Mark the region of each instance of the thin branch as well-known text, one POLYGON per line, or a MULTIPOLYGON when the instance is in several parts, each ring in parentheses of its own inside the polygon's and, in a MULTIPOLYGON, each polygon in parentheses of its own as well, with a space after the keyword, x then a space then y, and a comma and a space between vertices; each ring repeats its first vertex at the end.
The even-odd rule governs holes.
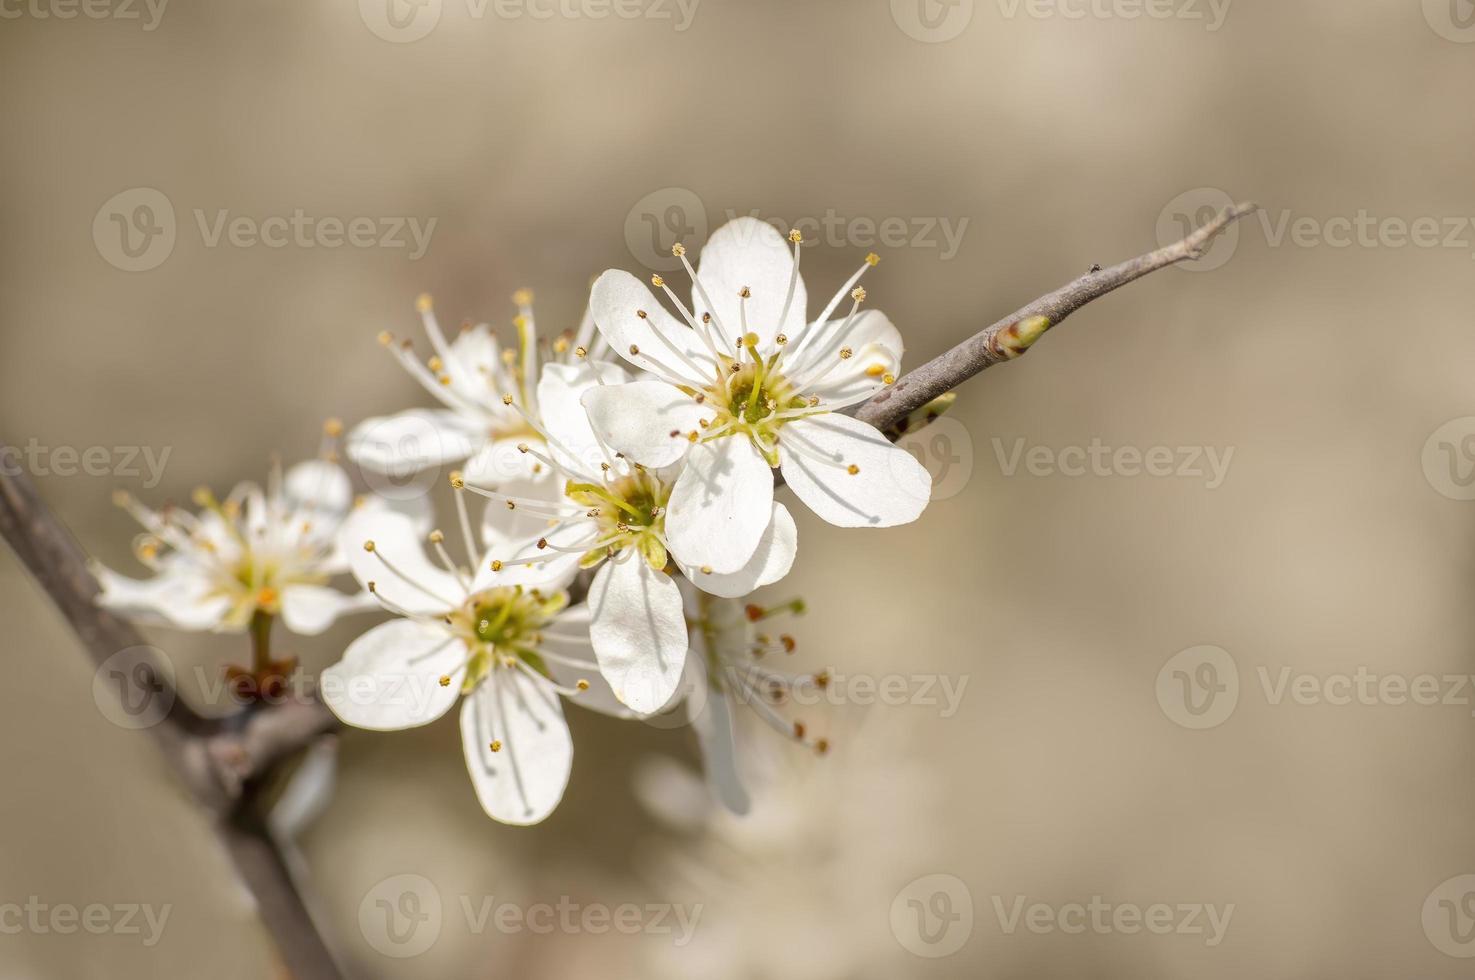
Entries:
POLYGON ((1200 258, 1214 239, 1236 221, 1257 210, 1256 204, 1246 203, 1228 208, 1183 240, 1105 269, 1095 269, 1065 286, 1029 304, 898 379, 894 385, 877 394, 860 408, 856 417, 886 432, 903 423, 910 415, 992 365, 1021 357, 1044 332, 1083 306, 1143 276, 1178 263, 1200 258))
MULTIPOLYGON (((319 703, 300 703, 252 713, 231 732, 219 721, 202 718, 175 695, 166 716, 150 728, 166 760, 192 798, 214 818, 215 829, 256 901, 262 919, 291 975, 301 980, 337 980, 341 976, 326 945, 305 913, 306 903, 259 815, 252 789, 273 763, 309 742, 329 726, 331 715, 319 703)), ((80 548, 39 497, 25 472, 11 474, 0 468, 0 532, 33 577, 47 593, 95 662, 100 665, 119 651, 148 644, 131 625, 94 603, 98 588, 80 548)))

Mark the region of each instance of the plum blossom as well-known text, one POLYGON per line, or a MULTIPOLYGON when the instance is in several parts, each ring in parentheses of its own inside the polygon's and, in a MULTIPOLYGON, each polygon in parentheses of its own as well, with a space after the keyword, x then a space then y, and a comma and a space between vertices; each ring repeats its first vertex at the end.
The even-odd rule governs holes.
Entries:
POLYGON ((596 326, 612 350, 653 378, 589 390, 584 401, 595 429, 608 446, 644 466, 662 467, 686 461, 668 501, 667 538, 673 548, 697 564, 728 573, 748 563, 770 521, 774 488, 771 470, 777 468, 799 499, 824 520, 839 526, 887 527, 916 520, 929 500, 931 475, 872 426, 840 413, 894 383, 904 349, 900 334, 883 312, 860 309, 866 294, 857 282, 879 260, 873 253, 812 322, 806 323, 807 293, 799 268, 801 235, 791 232, 792 252, 774 227, 745 216, 716 230, 700 256, 700 270, 693 269, 680 243, 673 249, 693 281, 690 310, 658 275, 651 279, 680 313, 679 321, 630 273, 611 269, 598 278, 591 292, 590 307, 596 326), (847 294, 853 302, 844 318, 830 318, 847 294))
POLYGON ((524 442, 520 449, 555 473, 563 490, 557 498, 520 497, 474 483, 468 475, 454 479, 458 488, 482 494, 510 512, 536 517, 545 524, 534 536, 493 546, 489 565, 477 573, 489 583, 531 585, 559 579, 583 569, 596 569, 588 593, 593 648, 601 671, 621 702, 646 715, 664 707, 678 688, 686 660, 688 638, 680 590, 668 572, 677 567, 702 588, 721 595, 741 595, 782 578, 792 565, 798 535, 792 518, 782 505, 768 501, 758 541, 744 564, 719 572, 690 559, 666 535, 667 510, 681 466, 646 467, 610 450, 596 436, 583 405, 587 392, 628 386, 630 374, 614 363, 584 363, 575 365, 547 364, 538 388, 542 450, 524 442))
MULTIPOLYGON (((573 745, 560 700, 565 695, 590 708, 625 718, 631 716, 602 682, 591 652, 589 606, 569 604, 568 576, 540 588, 494 584, 452 558, 438 529, 426 536, 411 518, 383 510, 355 514, 340 534, 355 577, 396 618, 371 629, 349 645, 340 661, 323 672, 319 686, 325 703, 345 724, 383 732, 422 726, 440 718, 461 697, 460 726, 465 760, 476 796, 489 817, 508 824, 529 825, 545 819, 561 800, 571 772, 573 745), (428 559, 423 542, 429 544, 437 560, 428 559)), ((470 561, 486 568, 463 513, 461 528, 470 561)))
MULTIPOLYGON (((349 435, 347 451, 352 460, 368 470, 401 479, 420 471, 454 463, 469 477, 484 482, 513 481, 537 483, 548 478, 538 465, 515 450, 519 443, 540 438, 524 417, 524 411, 537 412, 536 389, 542 352, 529 290, 520 290, 512 297, 519 310, 513 322, 517 333, 517 346, 504 348, 487 325, 463 324, 455 340, 448 340, 439 323, 430 295, 420 295, 416 304, 432 352, 424 363, 415 355, 413 342, 383 331, 378 340, 413 378, 441 404, 440 408, 415 408, 361 422, 349 435), (516 393, 518 409, 503 402, 503 393, 516 393)), ((548 347, 553 361, 572 361, 575 352, 601 347, 587 314, 578 332, 558 335, 548 347)))
POLYGON ((98 604, 134 619, 189 630, 242 631, 258 616, 279 616, 290 631, 303 635, 321 634, 342 614, 373 607, 368 596, 341 593, 327 585, 334 575, 348 571, 348 564, 337 544, 337 535, 354 504, 349 476, 334 462, 339 423, 329 421, 322 458, 297 463, 285 472, 275 464, 264 490, 255 483, 240 483, 222 500, 204 486, 193 493, 198 514, 172 505, 153 510, 123 490, 114 498, 145 530, 134 542, 135 556, 155 573, 150 579, 132 579, 94 562, 93 569, 101 587, 98 604))

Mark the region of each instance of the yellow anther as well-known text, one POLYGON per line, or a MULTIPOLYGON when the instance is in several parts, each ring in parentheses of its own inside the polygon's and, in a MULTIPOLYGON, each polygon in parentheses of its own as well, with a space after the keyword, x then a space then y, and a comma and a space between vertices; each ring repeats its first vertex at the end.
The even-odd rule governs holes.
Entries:
POLYGON ((866 367, 865 374, 870 377, 878 377, 884 374, 885 372, 884 366, 880 364, 873 364, 866 367))
POLYGON ((676 257, 681 257, 685 255, 686 249, 684 245, 678 242, 672 245, 672 254, 676 257))
POLYGON ((775 338, 776 345, 783 346, 787 344, 788 340, 787 335, 780 332, 775 338))
POLYGON ((739 296, 745 299, 751 297, 751 289, 747 286, 743 286, 739 291, 739 296))
POLYGON ((525 454, 530 451, 530 446, 525 442, 521 442, 517 444, 517 448, 519 452, 525 454))
POLYGON ((554 342, 552 346, 555 353, 561 354, 566 352, 569 348, 569 340, 563 336, 559 336, 554 342))
POLYGON ((501 560, 493 559, 490 564, 491 571, 500 571, 504 565, 501 560))
POLYGON ((437 356, 433 356, 428 359, 427 364, 431 371, 438 374, 442 372, 444 366, 442 360, 437 356))
POLYGON ((215 503, 215 498, 213 492, 207 487, 201 486, 194 489, 191 496, 193 501, 197 506, 204 507, 212 507, 215 503))
POLYGON ((802 243, 803 239, 802 232, 797 229, 793 229, 789 233, 788 237, 790 242, 796 244, 802 243))
POLYGON ((514 316, 512 322, 515 328, 520 331, 527 329, 529 321, 526 316, 519 314, 514 316))
POLYGON ((742 344, 751 349, 756 347, 759 341, 758 335, 754 332, 749 332, 741 338, 742 344))
POLYGON ((516 502, 512 500, 505 501, 507 509, 512 510, 516 510, 516 502))
POLYGON ((335 438, 341 435, 343 431, 343 424, 341 420, 335 417, 327 419, 324 424, 323 429, 325 434, 330 437, 335 438))
POLYGON ((502 742, 499 740, 492 740, 489 745, 490 750, 495 753, 500 751, 502 747, 502 742))
POLYGON ((501 399, 503 404, 510 407, 513 403, 513 396, 510 394, 504 394, 501 399))
POLYGON ((638 318, 643 319, 648 319, 648 313, 643 310, 638 310, 636 311, 638 318))
POLYGON ((433 301, 430 293, 421 293, 416 300, 416 310, 422 314, 430 312, 433 308, 433 301))
POLYGON ((871 252, 864 258, 868 266, 873 267, 878 266, 881 257, 875 252, 871 252))
POLYGON ((850 475, 857 475, 860 471, 860 467, 855 464, 850 464, 847 468, 847 473, 850 475))
POLYGON ((712 574, 713 570, 711 566, 707 565, 704 565, 700 567, 701 574, 712 574))
POLYGON ((452 487, 456 489, 462 489, 464 486, 464 478, 461 471, 452 471, 449 475, 449 482, 452 487))
POLYGON ((590 685, 587 680, 580 678, 576 683, 577 689, 581 691, 587 691, 590 685))
POLYGON ((840 348, 839 355, 842 360, 847 360, 854 356, 853 348, 847 346, 840 348))
POLYGON ((448 675, 442 675, 439 679, 439 685, 443 687, 449 687, 452 678, 448 675))
POLYGON ((858 302, 864 302, 867 296, 866 290, 862 287, 856 287, 851 294, 852 299, 858 302))
POLYGON ((512 301, 515 305, 522 306, 528 306, 532 304, 534 300, 534 294, 532 290, 527 288, 521 288, 512 293, 512 301))
POLYGON ((653 274, 651 278, 652 285, 658 288, 663 288, 665 284, 663 277, 658 274, 653 274))
POLYGON ((548 542, 546 538, 539 538, 535 546, 540 550, 545 550, 548 546, 548 542))
POLYGON ((438 544, 444 542, 444 536, 443 532, 437 529, 431 531, 428 537, 429 542, 433 544, 438 544))
POLYGON ((375 543, 372 539, 364 541, 363 548, 366 552, 373 553, 375 550, 375 543))
POLYGON ((885 373, 882 377, 883 384, 890 386, 895 383, 896 379, 895 375, 891 373, 885 373))
POLYGON ((629 347, 629 352, 631 356, 637 356, 639 353, 639 349, 637 345, 631 344, 629 347))
POLYGON ((118 489, 113 491, 112 500, 115 505, 121 507, 126 507, 131 503, 132 499, 131 495, 125 490, 118 489))
POLYGON ((372 594, 376 594, 377 591, 376 582, 371 579, 366 585, 367 591, 372 594))
POLYGON ((699 438, 699 433, 695 430, 694 430, 687 434, 687 439, 689 443, 696 443, 699 438))
POLYGON ((582 359, 586 357, 588 352, 586 348, 582 346, 579 346, 574 349, 575 356, 582 359))
POLYGON ((378 333, 377 337, 378 343, 383 346, 388 347, 392 344, 394 339, 392 333, 386 330, 383 330, 378 333))
POLYGON ((259 589, 256 595, 256 603, 259 607, 270 608, 275 606, 279 598, 277 590, 271 587, 267 586, 259 589))

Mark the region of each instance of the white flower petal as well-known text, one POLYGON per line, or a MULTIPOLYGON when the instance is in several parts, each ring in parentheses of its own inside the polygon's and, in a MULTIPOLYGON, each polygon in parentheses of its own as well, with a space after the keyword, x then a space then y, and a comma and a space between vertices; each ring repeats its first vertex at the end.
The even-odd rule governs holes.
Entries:
POLYGON ((710 354, 691 328, 668 313, 642 281, 622 270, 609 270, 600 276, 591 290, 590 309, 599 331, 615 352, 636 367, 699 387, 713 383, 716 368, 710 354))
POLYGON ((691 657, 695 663, 692 675, 693 683, 704 685, 703 697, 690 697, 687 701, 690 723, 697 735, 707 782, 714 796, 730 811, 741 816, 750 810, 750 799, 738 768, 735 723, 731 709, 732 702, 726 690, 713 690, 710 683, 703 657, 691 657))
POLYGON ((724 436, 692 447, 688 454, 686 466, 678 478, 668 502, 666 521, 667 539, 680 562, 711 569, 716 573, 738 572, 753 555, 772 516, 773 482, 772 470, 745 435, 724 436))
POLYGON ((558 444, 553 450, 555 458, 576 473, 599 474, 601 463, 606 462, 606 454, 597 441, 581 399, 586 392, 601 385, 618 386, 629 380, 629 374, 616 363, 586 361, 568 365, 553 363, 545 365, 538 387, 538 401, 544 427, 558 444))
POLYGON ((466 764, 478 799, 486 813, 503 824, 528 825, 540 822, 556 808, 568 783, 573 757, 572 741, 557 694, 545 683, 541 683, 516 670, 497 668, 464 701, 459 718, 466 764), (491 751, 493 741, 500 742, 498 751, 491 751))
POLYGON ((680 592, 675 582, 663 572, 654 571, 640 555, 627 552, 617 560, 607 560, 594 577, 587 601, 592 612, 591 637, 600 670, 621 702, 640 714, 654 713, 672 699, 680 681, 689 643, 680 592))
POLYGON ((482 446, 461 467, 462 478, 468 483, 489 489, 499 489, 503 481, 547 481, 551 479, 551 469, 529 453, 522 453, 518 447, 524 443, 547 456, 547 450, 542 440, 533 435, 524 437, 499 439, 482 446))
POLYGON ((825 521, 843 527, 886 527, 915 521, 930 500, 931 476, 908 452, 891 444, 876 428, 844 415, 829 413, 820 416, 791 422, 780 433, 781 474, 798 497, 825 521))
POLYGON ((899 376, 903 349, 900 333, 882 312, 867 309, 857 316, 841 342, 837 341, 839 324, 832 321, 819 346, 805 349, 791 370, 790 377, 814 376, 818 379, 805 387, 806 393, 818 395, 827 407, 839 408, 867 399, 886 386, 885 376, 899 376), (842 360, 839 355, 841 347, 850 347, 853 356, 842 360))
POLYGON ((519 585, 549 589, 563 588, 578 574, 578 561, 597 539, 597 529, 592 521, 574 520, 543 530, 536 536, 512 540, 492 547, 475 572, 472 590, 479 591, 493 587, 519 585), (547 542, 547 548, 538 548, 539 539, 547 542), (492 560, 500 562, 500 567, 493 569, 492 560))
POLYGON ((325 631, 341 616, 349 613, 378 608, 377 602, 367 593, 348 595, 328 587, 309 584, 293 584, 284 588, 280 596, 282 619, 288 630, 297 635, 316 635, 325 631))
POLYGON ((688 433, 700 431, 701 420, 710 420, 715 413, 675 387, 659 380, 644 380, 626 384, 591 388, 583 394, 582 404, 590 424, 609 447, 635 461, 651 468, 665 467, 678 461, 689 449, 688 433))
POLYGON ((334 463, 319 459, 304 461, 293 466, 284 474, 283 493, 292 509, 299 509, 328 514, 345 512, 353 502, 353 490, 349 475, 339 466, 334 463))
POLYGON ((585 681, 589 687, 570 699, 571 703, 583 708, 623 719, 632 719, 640 716, 619 700, 601 673, 593 651, 592 641, 589 632, 593 612, 587 604, 580 604, 564 611, 543 631, 544 637, 537 650, 548 653, 543 661, 552 679, 562 687, 577 689, 578 681, 585 681), (570 660, 580 662, 576 666, 570 660))
POLYGON ((397 730, 425 725, 446 713, 460 693, 467 651, 465 645, 445 631, 400 618, 375 627, 350 644, 340 661, 322 672, 319 684, 322 699, 338 718, 355 727, 381 731, 397 730), (449 677, 449 683, 441 685, 441 677, 449 677))
POLYGON ((184 567, 174 567, 148 579, 136 579, 120 575, 99 564, 93 564, 93 572, 102 590, 96 598, 98 604, 128 618, 147 623, 157 623, 187 630, 208 630, 220 627, 231 603, 225 596, 213 595, 210 581, 198 572, 184 567))
POLYGON ((376 472, 403 479, 418 471, 465 459, 481 446, 483 440, 464 417, 448 410, 413 409, 394 415, 368 419, 354 428, 347 438, 347 454, 359 465, 376 472))
MULTIPOLYGON (((522 505, 510 509, 503 499, 486 499, 482 525, 483 544, 495 551, 497 557, 504 557, 515 543, 532 540, 549 530, 549 518, 536 512, 537 507, 522 505)), ((478 484, 520 501, 536 501, 569 507, 558 479, 550 479, 546 473, 519 480, 505 480, 495 484, 478 484)), ((468 502, 477 500, 477 496, 470 496, 468 502)))
MULTIPOLYGON (((732 220, 714 232, 702 250, 697 274, 715 309, 711 310, 728 336, 736 337, 742 334, 742 300, 738 294, 746 286, 751 293, 745 304, 747 329, 759 335, 761 349, 768 350, 779 332, 796 337, 806 322, 807 295, 802 276, 797 279, 787 314, 780 323, 794 270, 792 244, 770 224, 748 215, 732 220)), ((694 283, 692 303, 693 313, 699 319, 709 307, 694 283)))
POLYGON ((388 509, 364 508, 353 512, 340 530, 339 541, 348 559, 352 573, 366 589, 372 581, 379 596, 398 607, 413 613, 440 614, 459 604, 466 596, 466 590, 455 576, 428 558, 424 549, 424 537, 412 518, 388 509), (364 549, 366 541, 373 541, 373 552, 364 549))
POLYGON ((736 572, 724 574, 702 572, 700 567, 677 561, 688 580, 707 593, 728 598, 740 598, 761 587, 778 581, 787 575, 793 564, 797 549, 797 527, 790 513, 784 505, 774 502, 772 512, 772 519, 761 537, 757 548, 747 564, 736 572))

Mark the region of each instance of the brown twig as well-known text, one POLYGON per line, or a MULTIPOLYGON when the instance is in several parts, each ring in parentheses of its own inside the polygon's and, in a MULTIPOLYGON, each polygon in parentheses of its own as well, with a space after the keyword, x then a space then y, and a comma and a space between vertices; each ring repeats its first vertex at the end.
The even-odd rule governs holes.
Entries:
MULTIPOLYGON (((192 798, 214 818, 216 830, 255 900, 263 922, 291 975, 301 980, 336 980, 342 975, 306 911, 306 904, 257 811, 253 788, 273 763, 306 744, 332 724, 332 716, 317 702, 301 702, 252 713, 234 730, 197 714, 170 690, 168 712, 150 728, 165 757, 192 798)), ((98 588, 80 548, 39 497, 27 474, 0 469, 0 531, 32 576, 48 594, 86 650, 99 665, 121 651, 148 644, 132 626, 94 603, 98 588)))
POLYGON ((1047 329, 1056 325, 1079 308, 1139 278, 1172 265, 1201 257, 1214 239, 1236 221, 1256 211, 1258 206, 1247 202, 1227 209, 1184 239, 1106 269, 1095 269, 1065 286, 1029 304, 898 379, 895 384, 876 395, 862 406, 855 416, 885 432, 901 424, 909 415, 992 365, 1022 356, 1047 329))

